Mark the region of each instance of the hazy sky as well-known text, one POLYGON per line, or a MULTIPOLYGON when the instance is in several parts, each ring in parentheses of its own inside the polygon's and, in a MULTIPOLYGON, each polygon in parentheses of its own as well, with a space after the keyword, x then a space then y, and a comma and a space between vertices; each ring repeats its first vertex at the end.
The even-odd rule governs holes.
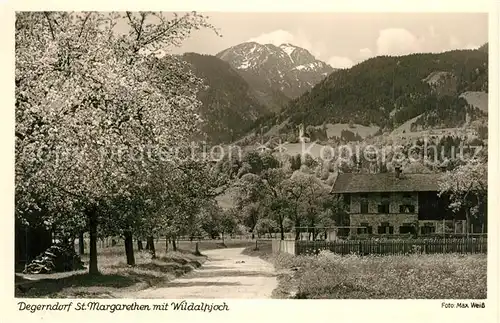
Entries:
POLYGON ((203 30, 195 32, 181 47, 173 49, 173 53, 193 52, 209 54, 215 54, 226 48, 251 40, 261 43, 272 43, 278 45, 284 43, 291 43, 305 48, 318 58, 336 67, 349 67, 367 58, 384 54, 399 55, 417 52, 439 52, 462 48, 476 48, 488 41, 488 15, 483 13, 280 13, 243 13, 214 12, 202 14, 209 15, 209 22, 219 29, 223 37, 217 37, 213 31, 203 30))

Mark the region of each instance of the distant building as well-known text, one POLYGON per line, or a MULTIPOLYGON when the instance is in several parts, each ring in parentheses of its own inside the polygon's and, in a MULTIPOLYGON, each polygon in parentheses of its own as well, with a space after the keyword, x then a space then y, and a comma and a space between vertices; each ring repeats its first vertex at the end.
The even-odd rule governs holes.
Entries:
POLYGON ((360 226, 364 228, 353 228, 349 231, 351 236, 361 234, 386 235, 404 234, 423 235, 437 233, 465 233, 465 216, 463 212, 455 214, 448 208, 448 198, 438 196, 438 182, 439 176, 435 174, 404 174, 398 167, 395 173, 364 174, 360 173, 349 173, 339 174, 337 179, 332 188, 331 193, 343 196, 350 221, 350 227, 360 226))
POLYGON ((305 125, 301 124, 299 126, 299 142, 302 142, 306 143, 310 142, 310 138, 309 138, 305 136, 304 126, 305 125))

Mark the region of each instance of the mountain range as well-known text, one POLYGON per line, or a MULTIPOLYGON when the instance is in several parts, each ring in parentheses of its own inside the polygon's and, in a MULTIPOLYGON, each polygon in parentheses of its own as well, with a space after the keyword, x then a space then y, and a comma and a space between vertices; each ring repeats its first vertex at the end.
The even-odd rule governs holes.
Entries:
POLYGON ((488 44, 483 45, 478 50, 457 50, 440 53, 419 53, 402 56, 378 56, 362 62, 348 69, 337 70, 317 59, 305 49, 289 44, 276 45, 247 42, 226 49, 213 56, 189 53, 182 56, 190 65, 194 73, 205 80, 207 90, 200 92, 199 97, 203 104, 201 115, 206 121, 204 128, 208 141, 213 143, 232 142, 255 130, 286 124, 282 132, 296 132, 296 125, 317 126, 326 124, 356 124, 367 127, 374 126, 384 130, 391 130, 413 119, 416 127, 423 129, 460 126, 469 117, 484 114, 487 110, 488 72, 488 44))
POLYGON ((203 55, 195 53, 185 53, 182 58, 187 62, 194 73, 205 81, 207 88, 199 93, 199 98, 203 104, 201 117, 205 120, 202 131, 206 134, 205 140, 213 143, 230 142, 235 140, 247 133, 258 119, 266 118, 280 111, 282 107, 309 90, 334 70, 330 65, 318 60, 305 49, 288 44, 278 46, 253 43, 244 43, 224 50, 216 55, 203 55))

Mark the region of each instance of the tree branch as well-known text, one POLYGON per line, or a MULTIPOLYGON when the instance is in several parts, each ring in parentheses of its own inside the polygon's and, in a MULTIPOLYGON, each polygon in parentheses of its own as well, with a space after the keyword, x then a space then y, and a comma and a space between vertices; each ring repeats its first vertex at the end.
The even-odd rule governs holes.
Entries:
POLYGON ((55 183, 51 181, 48 181, 49 184, 55 188, 59 190, 60 190, 66 194, 70 195, 71 196, 79 198, 77 199, 88 200, 88 198, 82 195, 69 191, 55 183))
POLYGON ((21 140, 24 140, 25 139, 25 135, 24 135, 21 133, 17 131, 15 131, 15 136, 21 140))
POLYGON ((52 38, 53 39, 55 39, 55 35, 53 27, 50 19, 49 14, 48 12, 44 12, 44 16, 45 16, 48 22, 52 38))
POLYGON ((93 12, 89 12, 86 16, 83 22, 81 29, 79 33, 78 38, 80 38, 84 30, 85 25, 92 13, 93 12))
POLYGON ((143 47, 157 40, 163 36, 168 32, 178 25, 181 21, 185 20, 186 16, 185 16, 178 19, 167 28, 164 30, 160 32, 155 36, 153 36, 148 40, 145 41, 142 45, 143 47))
POLYGON ((126 11, 126 13, 127 17, 130 22, 131 25, 136 32, 138 34, 139 34, 139 30, 138 30, 136 25, 131 16, 131 15, 130 11, 126 11))
POLYGON ((137 36, 136 41, 139 41, 140 37, 142 34, 142 32, 146 15, 145 13, 141 13, 141 20, 139 30, 137 33, 137 36))

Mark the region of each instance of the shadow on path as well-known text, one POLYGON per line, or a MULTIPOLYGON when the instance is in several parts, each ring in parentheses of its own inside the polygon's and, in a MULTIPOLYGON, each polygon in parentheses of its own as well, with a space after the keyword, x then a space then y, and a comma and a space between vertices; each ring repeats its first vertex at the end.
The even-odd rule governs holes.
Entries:
POLYGON ((237 286, 242 285, 241 283, 237 282, 228 282, 208 281, 191 281, 187 282, 175 282, 169 283, 164 287, 188 287, 201 286, 205 287, 214 286, 237 286))
POLYGON ((225 266, 218 266, 204 265, 199 269, 202 270, 224 270, 229 268, 225 266))
POLYGON ((276 274, 267 272, 255 271, 230 270, 225 270, 221 268, 220 270, 210 270, 204 271, 205 268, 201 270, 190 274, 190 277, 195 278, 199 278, 222 277, 238 277, 242 276, 251 277, 276 277, 276 274))

